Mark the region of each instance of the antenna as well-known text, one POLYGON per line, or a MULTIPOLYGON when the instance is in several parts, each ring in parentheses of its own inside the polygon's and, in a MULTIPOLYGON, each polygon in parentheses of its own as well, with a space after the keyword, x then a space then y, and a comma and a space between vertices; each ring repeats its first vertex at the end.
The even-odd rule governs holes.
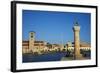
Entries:
POLYGON ((61 43, 63 46, 63 34, 61 32, 61 43))

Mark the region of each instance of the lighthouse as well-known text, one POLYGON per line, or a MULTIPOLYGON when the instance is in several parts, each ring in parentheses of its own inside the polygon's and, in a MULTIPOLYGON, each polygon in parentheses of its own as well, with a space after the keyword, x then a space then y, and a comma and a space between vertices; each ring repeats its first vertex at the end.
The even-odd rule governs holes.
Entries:
POLYGON ((76 60, 81 58, 82 57, 80 53, 80 27, 78 23, 79 22, 75 22, 73 29, 74 35, 74 59, 76 59, 76 60))

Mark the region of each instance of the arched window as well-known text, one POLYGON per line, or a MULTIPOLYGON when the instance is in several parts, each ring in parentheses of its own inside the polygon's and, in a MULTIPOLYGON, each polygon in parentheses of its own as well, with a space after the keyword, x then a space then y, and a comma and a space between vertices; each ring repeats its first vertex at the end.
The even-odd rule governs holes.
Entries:
POLYGON ((33 38, 33 33, 31 33, 31 38, 33 38))

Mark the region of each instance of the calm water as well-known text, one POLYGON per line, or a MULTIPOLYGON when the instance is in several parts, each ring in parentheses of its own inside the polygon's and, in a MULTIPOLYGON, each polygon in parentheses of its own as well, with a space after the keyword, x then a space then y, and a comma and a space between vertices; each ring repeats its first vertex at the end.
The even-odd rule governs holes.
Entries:
POLYGON ((23 62, 37 62, 50 61, 60 61, 62 57, 66 56, 67 53, 64 52, 60 53, 62 52, 58 53, 60 52, 56 53, 52 53, 40 55, 33 55, 31 54, 23 55, 23 62))
MULTIPOLYGON (((24 54, 23 57, 23 61, 24 63, 29 62, 39 62, 52 61, 60 61, 63 57, 67 58, 71 58, 69 57, 73 58, 73 53, 63 52, 54 52, 56 53, 51 53, 39 55, 28 54, 24 54)), ((87 59, 90 59, 91 57, 91 52, 89 51, 83 51, 85 52, 81 51, 82 56, 87 59)))

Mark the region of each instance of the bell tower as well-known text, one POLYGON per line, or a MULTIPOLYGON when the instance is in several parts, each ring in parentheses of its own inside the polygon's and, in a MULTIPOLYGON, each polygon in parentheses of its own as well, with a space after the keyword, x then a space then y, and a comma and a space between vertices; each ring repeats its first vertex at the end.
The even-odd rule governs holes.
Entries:
POLYGON ((32 51, 34 47, 35 36, 35 32, 30 32, 29 35, 29 50, 32 51))

